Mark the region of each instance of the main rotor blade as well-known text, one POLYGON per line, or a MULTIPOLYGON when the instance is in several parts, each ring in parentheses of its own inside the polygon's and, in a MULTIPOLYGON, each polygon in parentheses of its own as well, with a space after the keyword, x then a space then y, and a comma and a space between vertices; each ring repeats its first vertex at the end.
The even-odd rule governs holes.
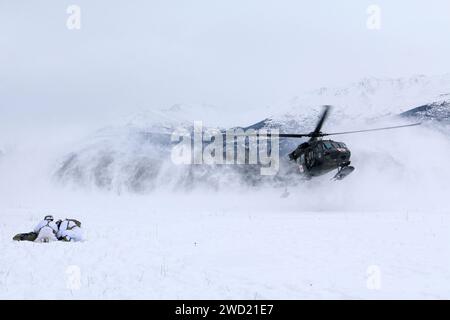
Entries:
POLYGON ((318 122, 315 129, 314 130, 311 134, 311 136, 317 136, 320 132, 323 125, 325 121, 328 117, 329 111, 330 113, 331 106, 325 104, 324 109, 318 122))
MULTIPOLYGON (((275 137, 284 138, 298 138, 311 137, 311 134, 292 134, 276 133, 272 133, 269 131, 270 132, 262 133, 253 133, 235 134, 234 136, 256 137, 261 138, 265 138, 273 136, 275 137)), ((226 136, 225 133, 224 136, 226 136)))
MULTIPOLYGON (((298 138, 311 137, 311 134, 286 134, 281 133, 277 134, 272 134, 275 136, 282 138, 298 138)), ((273 135, 269 133, 268 135, 273 135)))
POLYGON ((416 123, 414 124, 404 125, 400 126, 396 126, 380 128, 371 129, 363 130, 352 131, 344 132, 331 133, 321 134, 321 136, 341 135, 346 134, 359 133, 364 132, 379 131, 384 130, 388 130, 400 128, 416 126, 421 125, 421 123, 416 123))
MULTIPOLYGON (((378 128, 362 130, 344 132, 328 133, 322 133, 296 134, 288 134, 282 133, 276 134, 272 134, 269 132, 267 133, 267 137, 274 136, 281 138, 300 138, 309 137, 313 138, 326 136, 337 135, 349 134, 366 132, 386 130, 396 129, 400 128, 411 127, 421 125, 421 123, 414 123, 416 124, 412 124, 397 126, 378 128)), ((253 134, 243 134, 243 136, 258 136, 260 135, 255 133, 253 134)))

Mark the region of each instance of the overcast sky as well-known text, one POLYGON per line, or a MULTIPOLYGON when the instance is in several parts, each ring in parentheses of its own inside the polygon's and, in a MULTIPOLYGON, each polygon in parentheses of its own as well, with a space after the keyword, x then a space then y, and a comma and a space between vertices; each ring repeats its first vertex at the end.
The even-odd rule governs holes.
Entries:
POLYGON ((272 0, 151 0, 144 1, 80 0, 65 1, 61 0, 0 0, 0 110, 3 118, 46 116, 56 119, 63 115, 77 118, 81 113, 85 119, 88 110, 95 120, 107 111, 111 114, 132 112, 137 109, 168 106, 178 103, 198 104, 203 103, 233 110, 271 105, 283 99, 287 99, 305 90, 323 86, 346 84, 366 76, 389 77, 409 76, 415 74, 442 74, 450 71, 450 0, 367 1, 363 0, 328 1, 272 0), (77 4, 81 10, 81 30, 69 30, 66 26, 67 6, 77 4), (376 3, 381 10, 381 30, 367 29, 368 6, 376 3))

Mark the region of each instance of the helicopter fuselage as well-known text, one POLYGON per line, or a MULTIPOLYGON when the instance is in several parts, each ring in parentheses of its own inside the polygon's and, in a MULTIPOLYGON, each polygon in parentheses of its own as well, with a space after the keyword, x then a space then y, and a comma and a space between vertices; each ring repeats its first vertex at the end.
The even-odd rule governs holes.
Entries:
POLYGON ((346 177, 356 169, 350 165, 350 160, 351 152, 344 143, 331 140, 323 140, 323 137, 328 136, 386 130, 415 126, 420 125, 420 123, 361 130, 330 133, 323 133, 321 129, 328 116, 331 106, 324 106, 323 111, 315 128, 311 133, 279 133, 277 137, 284 138, 303 138, 310 137, 309 141, 302 143, 292 152, 289 155, 290 160, 295 161, 298 165, 300 173, 307 177, 319 176, 336 169, 338 170, 333 179, 337 180, 341 180, 346 177))
POLYGON ((300 144, 289 156, 291 160, 293 160, 298 164, 300 172, 309 176, 319 176, 327 173, 333 170, 347 167, 350 163, 351 152, 344 143, 331 140, 322 140, 316 139, 311 141, 300 144))

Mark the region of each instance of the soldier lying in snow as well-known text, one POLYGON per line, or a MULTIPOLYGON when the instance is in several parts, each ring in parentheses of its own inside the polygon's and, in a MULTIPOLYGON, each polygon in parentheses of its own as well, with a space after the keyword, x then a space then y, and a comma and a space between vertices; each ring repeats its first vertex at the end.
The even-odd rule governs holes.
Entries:
POLYGON ((53 216, 48 215, 34 228, 33 232, 27 233, 18 234, 12 238, 13 240, 22 241, 47 242, 54 241, 83 241, 83 235, 81 227, 81 222, 77 221, 79 220, 71 219, 59 220, 55 222, 53 216))
POLYGON ((81 227, 81 223, 77 220, 73 219, 67 219, 63 220, 58 220, 57 224, 58 226, 58 231, 56 235, 56 236, 58 240, 67 241, 81 241, 83 240, 83 236, 81 227))

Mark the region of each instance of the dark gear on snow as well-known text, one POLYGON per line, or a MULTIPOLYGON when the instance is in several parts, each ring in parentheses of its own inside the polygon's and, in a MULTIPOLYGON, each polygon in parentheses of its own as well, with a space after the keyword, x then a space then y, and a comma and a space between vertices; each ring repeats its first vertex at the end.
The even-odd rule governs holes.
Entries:
POLYGON ((58 239, 59 241, 70 242, 72 240, 71 237, 67 236, 63 236, 65 237, 61 237, 58 239))
POLYGON ((70 222, 68 223, 73 222, 75 225, 71 227, 70 228, 68 225, 67 230, 71 230, 76 227, 82 228, 81 227, 81 222, 75 219, 66 219, 66 221, 70 222))
POLYGON ((35 241, 38 236, 38 233, 32 232, 28 232, 30 233, 22 233, 18 234, 13 237, 13 240, 18 241, 35 241))

